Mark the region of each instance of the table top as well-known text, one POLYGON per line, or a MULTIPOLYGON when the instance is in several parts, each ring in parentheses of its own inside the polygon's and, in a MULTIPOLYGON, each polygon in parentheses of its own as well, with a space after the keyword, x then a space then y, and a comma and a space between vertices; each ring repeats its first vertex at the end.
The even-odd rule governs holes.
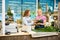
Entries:
POLYGON ((28 33, 22 32, 20 33, 13 33, 9 35, 6 35, 0 34, 0 38, 2 36, 12 36, 23 35, 31 35, 28 33))
POLYGON ((6 36, 4 37, 9 36, 22 36, 27 35, 25 36, 30 35, 33 37, 40 37, 49 36, 58 35, 58 33, 56 32, 42 32, 36 33, 38 32, 34 33, 30 32, 31 33, 23 32, 19 32, 21 33, 16 33, 8 35, 0 35, 0 37, 6 36))

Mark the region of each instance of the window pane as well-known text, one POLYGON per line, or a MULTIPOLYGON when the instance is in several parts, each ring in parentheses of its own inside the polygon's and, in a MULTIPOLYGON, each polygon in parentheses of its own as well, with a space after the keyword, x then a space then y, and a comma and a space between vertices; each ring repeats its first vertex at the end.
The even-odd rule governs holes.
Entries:
POLYGON ((8 33, 12 32, 10 33, 16 33, 17 31, 17 20, 19 20, 20 22, 21 16, 21 0, 5 0, 5 26, 6 24, 5 28, 5 32, 7 33, 10 32, 8 33))
POLYGON ((46 3, 48 6, 51 10, 52 11, 54 11, 54 0, 47 0, 45 1, 43 0, 38 1, 40 2, 40 6, 42 7, 43 12, 46 12, 46 3))
POLYGON ((2 0, 0 0, 0 34, 2 34, 2 0))
POLYGON ((23 5, 22 6, 23 12, 26 10, 30 10, 30 15, 31 19, 34 19, 36 15, 36 0, 23 0, 23 5))
POLYGON ((25 10, 29 9, 30 10, 30 14, 32 15, 30 15, 31 19, 35 19, 36 13, 36 0, 5 0, 5 32, 8 33, 8 32, 11 33, 9 32, 14 33, 15 32, 16 33, 17 32, 17 28, 15 27, 18 27, 18 30, 21 26, 20 25, 22 22, 22 15, 23 17, 22 13, 23 14, 25 10), (32 11, 32 9, 33 9, 33 10, 32 11))

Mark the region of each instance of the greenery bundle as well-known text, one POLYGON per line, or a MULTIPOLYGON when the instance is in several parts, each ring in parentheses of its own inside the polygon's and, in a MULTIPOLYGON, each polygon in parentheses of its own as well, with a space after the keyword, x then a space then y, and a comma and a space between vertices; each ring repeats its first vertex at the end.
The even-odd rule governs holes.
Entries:
POLYGON ((13 12, 12 14, 11 11, 10 6, 7 11, 7 15, 9 16, 13 16, 13 12))

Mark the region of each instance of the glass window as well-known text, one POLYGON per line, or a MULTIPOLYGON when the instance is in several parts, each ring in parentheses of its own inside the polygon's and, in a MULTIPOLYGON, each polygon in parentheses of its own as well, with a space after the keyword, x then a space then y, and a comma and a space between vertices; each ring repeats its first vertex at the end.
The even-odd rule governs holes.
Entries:
POLYGON ((36 13, 36 0, 5 0, 5 33, 11 33, 18 32, 18 30, 21 26, 19 25, 23 22, 22 21, 21 19, 23 15, 21 15, 25 12, 24 11, 28 9, 29 11, 30 9, 30 12, 31 16, 30 14, 31 19, 35 19, 36 13), (18 28, 18 29, 17 30, 17 28, 18 28))
MULTIPOLYGON (((36 3, 36 0, 5 0, 5 32, 7 35, 8 33, 16 33, 19 32, 20 28, 22 28, 22 20, 25 10, 30 10, 30 16, 33 21, 36 18, 36 12, 38 15, 37 10, 39 6, 42 9, 42 12, 43 12, 43 16, 45 16, 47 21, 46 21, 46 26, 50 26, 50 25, 53 25, 54 26, 54 20, 56 20, 56 18, 54 17, 55 15, 53 16, 54 13, 54 10, 55 10, 54 8, 56 8, 54 7, 54 0, 38 0, 38 2, 36 3), (53 19, 53 18, 55 18, 53 19), (51 22, 49 23, 49 22, 51 22), (44 14, 45 13, 45 14, 44 14), (53 22, 53 23, 52 22, 53 22)), ((56 0, 56 5, 58 6, 58 1, 56 0)), ((0 11, 0 16, 1 16, 1 14, 2 12, 0 11)), ((2 18, 0 17, 0 20, 2 20, 2 18)), ((3 10, 0 8, 0 10, 3 10)), ((2 3, 0 2, 0 4, 2 3)), ((36 26, 35 24, 34 26, 36 26)), ((44 17, 42 18, 43 19, 44 17)), ((1 6, 0 6, 1 7, 1 6)), ((56 13, 57 13, 57 12, 56 13)), ((43 25, 44 26, 44 25, 43 25)), ((57 26, 58 26, 58 25, 57 26)), ((50 31, 50 30, 49 31, 50 31)))
POLYGON ((32 14, 30 16, 33 20, 35 18, 36 14, 36 0, 23 0, 23 3, 22 8, 23 12, 26 10, 30 10, 30 14, 32 14))
POLYGON ((14 33, 18 32, 17 25, 17 21, 20 21, 21 17, 21 0, 5 0, 5 31, 6 35, 8 33, 14 33))
POLYGON ((50 7, 51 11, 54 11, 54 0, 49 0, 43 1, 45 0, 39 0, 41 8, 42 8, 43 12, 46 12, 46 4, 48 6, 48 10, 50 7))
POLYGON ((0 0, 0 34, 2 34, 2 0, 0 0))

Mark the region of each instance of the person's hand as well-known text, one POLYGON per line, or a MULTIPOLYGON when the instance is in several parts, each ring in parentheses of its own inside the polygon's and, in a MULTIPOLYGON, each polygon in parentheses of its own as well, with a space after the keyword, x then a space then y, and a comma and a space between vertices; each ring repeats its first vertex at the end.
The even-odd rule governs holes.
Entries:
POLYGON ((37 23, 37 25, 45 25, 42 23, 37 23))
POLYGON ((42 23, 37 23, 39 25, 42 23))
POLYGON ((36 23, 33 24, 36 25, 36 23))
POLYGON ((36 25, 36 20, 33 20, 33 25, 36 25))

